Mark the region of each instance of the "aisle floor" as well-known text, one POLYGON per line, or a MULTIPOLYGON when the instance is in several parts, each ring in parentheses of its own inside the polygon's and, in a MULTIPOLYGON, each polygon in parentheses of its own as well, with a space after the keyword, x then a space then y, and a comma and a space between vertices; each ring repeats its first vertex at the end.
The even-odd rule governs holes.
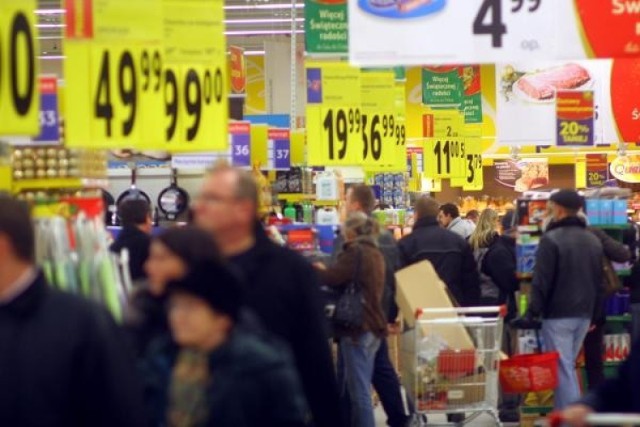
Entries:
MULTIPOLYGON (((495 422, 493 418, 488 415, 482 415, 471 423, 467 424, 467 426, 478 427, 495 427, 495 422)), ((386 427, 386 418, 384 412, 380 406, 377 406, 375 411, 376 421, 376 427, 386 427)), ((431 416, 430 419, 430 423, 441 424, 446 423, 446 416, 431 416)), ((514 427, 518 426, 518 423, 506 423, 502 425, 505 427, 514 427)))

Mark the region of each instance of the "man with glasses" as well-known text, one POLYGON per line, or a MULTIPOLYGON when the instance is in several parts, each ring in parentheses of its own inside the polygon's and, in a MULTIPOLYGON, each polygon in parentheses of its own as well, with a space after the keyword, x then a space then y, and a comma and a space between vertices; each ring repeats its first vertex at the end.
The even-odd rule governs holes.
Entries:
POLYGON ((245 293, 247 306, 259 316, 268 330, 281 338, 291 347, 313 418, 313 426, 332 427, 342 425, 339 409, 338 392, 328 344, 328 337, 317 275, 311 265, 299 255, 270 241, 258 220, 259 191, 254 179, 249 173, 221 164, 215 167, 206 175, 199 195, 194 206, 194 218, 197 225, 212 234, 224 255, 232 262, 245 277, 247 285, 245 293))

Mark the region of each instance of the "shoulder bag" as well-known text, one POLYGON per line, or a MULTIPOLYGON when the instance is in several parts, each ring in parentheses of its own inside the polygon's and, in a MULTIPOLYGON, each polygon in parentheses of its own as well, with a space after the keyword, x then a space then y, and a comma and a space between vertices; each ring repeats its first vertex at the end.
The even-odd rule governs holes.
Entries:
POLYGON ((333 322, 335 327, 340 329, 355 330, 362 328, 364 321, 364 297, 360 280, 360 276, 362 259, 362 249, 357 249, 358 252, 356 260, 356 264, 353 278, 346 286, 337 301, 333 318, 333 322))

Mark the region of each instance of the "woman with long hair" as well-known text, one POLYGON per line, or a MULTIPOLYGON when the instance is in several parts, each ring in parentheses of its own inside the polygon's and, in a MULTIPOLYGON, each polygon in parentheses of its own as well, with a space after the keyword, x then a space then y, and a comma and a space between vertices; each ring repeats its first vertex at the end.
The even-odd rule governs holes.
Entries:
POLYGON ((496 211, 492 209, 485 209, 481 214, 475 230, 468 239, 474 254, 481 280, 481 305, 507 305, 512 316, 515 311, 515 293, 518 289, 518 281, 516 275, 516 260, 512 251, 498 233, 499 217, 496 211))

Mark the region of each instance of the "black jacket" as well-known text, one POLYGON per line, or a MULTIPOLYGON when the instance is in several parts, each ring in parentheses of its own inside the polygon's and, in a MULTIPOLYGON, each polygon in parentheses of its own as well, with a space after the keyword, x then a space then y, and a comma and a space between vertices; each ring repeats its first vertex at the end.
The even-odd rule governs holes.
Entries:
POLYGON ((111 252, 119 253, 122 249, 127 248, 129 252, 129 265, 131 277, 134 281, 146 278, 144 270, 144 265, 149 255, 149 248, 151 240, 150 236, 134 226, 124 226, 120 232, 117 238, 110 248, 111 252))
POLYGON ((502 304, 507 304, 510 315, 515 315, 515 293, 519 288, 519 282, 516 276, 516 261, 515 254, 511 249, 507 241, 503 238, 496 234, 487 248, 487 252, 482 261, 482 265, 478 266, 480 271, 491 279, 491 281, 500 289, 500 295, 497 303, 502 304))
POLYGON ((341 425, 338 392, 330 351, 328 334, 318 276, 311 265, 297 253, 277 245, 268 238, 260 225, 256 224, 256 245, 245 253, 231 258, 231 262, 243 273, 246 285, 246 305, 257 314, 266 329, 282 339, 291 348, 316 427, 332 427, 341 425))
POLYGON ((473 306, 478 304, 480 299, 480 287, 478 271, 474 257, 469 244, 460 236, 448 230, 441 228, 434 217, 426 217, 418 220, 414 226, 413 232, 399 241, 400 260, 403 267, 425 260, 430 261, 439 276, 447 286, 453 296, 461 306, 473 306))
MULTIPOLYGON (((207 392, 209 419, 207 426, 216 427, 251 427, 255 426, 284 427, 302 427, 306 425, 306 404, 298 377, 288 353, 281 348, 275 347, 251 334, 236 330, 232 334, 228 342, 212 353, 209 358, 211 385, 207 392)), ((141 373, 145 380, 145 396, 151 418, 151 426, 158 427, 165 426, 168 407, 168 395, 172 372, 179 350, 168 338, 157 340, 151 345, 147 357, 140 366, 141 373)))
POLYGON ((616 377, 606 381, 595 390, 586 395, 581 402, 593 408, 596 412, 611 413, 640 413, 640 393, 638 393, 637 388, 640 383, 640 340, 634 344, 632 351, 627 359, 620 367, 616 377))
POLYGON ((153 296, 147 289, 136 289, 131 296, 131 299, 125 315, 124 326, 136 355, 140 357, 144 355, 148 347, 155 339, 166 336, 169 332, 166 309, 166 298, 153 296))
POLYGON ((602 295, 603 271, 603 250, 602 245, 596 236, 585 228, 585 224, 578 217, 568 217, 560 221, 551 223, 545 234, 541 238, 536 255, 529 310, 535 316, 540 315, 544 318, 581 318, 596 319, 599 313, 602 295))
POLYGON ((41 274, 26 291, 8 304, 0 305, 0 426, 31 427, 129 427, 144 426, 144 413, 141 390, 136 380, 135 370, 123 336, 108 313, 101 307, 75 296, 59 292, 48 287, 41 274))

